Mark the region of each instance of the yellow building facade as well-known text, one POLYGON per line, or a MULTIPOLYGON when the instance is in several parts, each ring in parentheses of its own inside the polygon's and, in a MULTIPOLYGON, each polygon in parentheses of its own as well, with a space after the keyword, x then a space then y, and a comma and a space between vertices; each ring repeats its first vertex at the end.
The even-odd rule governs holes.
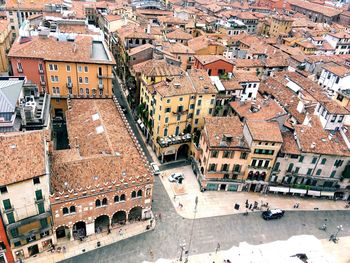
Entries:
POLYGON ((271 20, 271 22, 269 34, 270 36, 277 37, 281 35, 288 35, 292 28, 293 19, 289 18, 291 17, 281 16, 273 16, 271 20))
MULTIPOLYGON (((187 157, 191 146, 191 142, 193 138, 204 126, 204 117, 211 115, 214 110, 217 90, 211 83, 210 79, 205 70, 192 70, 191 72, 172 77, 171 80, 164 77, 154 78, 155 83, 141 86, 140 100, 146 113, 144 121, 147 122, 146 127, 148 131, 149 142, 160 160, 163 162, 175 160, 181 157, 187 157)), ((144 84, 149 83, 149 77, 144 84)))
POLYGON ((8 72, 9 70, 9 62, 7 57, 7 53, 10 48, 11 34, 10 24, 9 24, 8 20, 0 20, 0 73, 3 72, 8 72))

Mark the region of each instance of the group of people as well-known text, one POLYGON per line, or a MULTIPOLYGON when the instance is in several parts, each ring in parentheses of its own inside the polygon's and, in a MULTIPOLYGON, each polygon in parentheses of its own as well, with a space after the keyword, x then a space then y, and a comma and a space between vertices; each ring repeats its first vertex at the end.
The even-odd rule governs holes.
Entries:
POLYGON ((253 202, 255 203, 249 203, 248 198, 245 203, 246 210, 247 209, 252 210, 252 211, 256 210, 260 210, 261 208, 261 207, 265 206, 268 210, 268 205, 267 201, 266 203, 263 203, 261 200, 261 204, 260 208, 258 205, 260 204, 256 201, 253 202))

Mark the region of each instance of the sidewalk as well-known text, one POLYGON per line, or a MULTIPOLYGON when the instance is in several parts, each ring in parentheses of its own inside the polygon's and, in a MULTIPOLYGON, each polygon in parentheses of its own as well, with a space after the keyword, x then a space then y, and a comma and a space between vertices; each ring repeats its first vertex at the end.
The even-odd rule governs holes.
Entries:
MULTIPOLYGON (((295 236, 285 241, 278 241, 270 243, 258 245, 251 245, 244 242, 240 243, 238 247, 233 247, 228 250, 208 253, 190 256, 187 261, 190 263, 222 263, 228 259, 232 262, 248 263, 273 262, 295 262, 292 256, 298 253, 305 253, 310 260, 307 262, 328 263, 350 263, 350 255, 348 251, 350 247, 350 237, 341 237, 339 243, 336 244, 325 239, 318 240, 313 236, 295 236)), ((170 260, 164 259, 160 259, 155 262, 160 263, 177 263, 186 261, 184 256, 183 260, 175 259, 170 260)))
POLYGON ((210 217, 242 213, 246 211, 245 203, 247 199, 249 203, 259 202, 257 203, 260 208, 261 202, 268 203, 270 209, 277 208, 285 210, 315 210, 315 208, 319 210, 346 210, 345 206, 348 201, 336 201, 323 199, 277 195, 273 194, 264 194, 249 192, 236 192, 212 191, 200 192, 199 186, 195 176, 190 166, 183 167, 167 170, 161 173, 160 178, 178 214, 185 218, 192 219, 194 215, 195 200, 198 195, 198 201, 196 218, 210 217), (170 183, 168 180, 168 176, 175 172, 182 172, 185 176, 182 186, 175 183, 170 183), (240 205, 239 211, 234 209, 235 203, 240 205), (292 207, 298 202, 300 208, 296 209, 292 207), (178 207, 180 202, 183 206, 182 208, 178 207))
POLYGON ((98 248, 97 242, 101 242, 99 248, 119 241, 125 239, 132 237, 154 229, 156 224, 156 220, 153 220, 152 228, 146 231, 146 226, 150 224, 150 220, 145 221, 137 222, 120 227, 111 229, 111 235, 106 232, 98 234, 93 235, 88 237, 83 241, 76 240, 72 241, 64 240, 66 241, 59 241, 56 248, 65 246, 66 250, 65 253, 61 252, 52 252, 46 251, 39 254, 35 256, 24 260, 25 263, 50 263, 56 262, 73 257, 98 248), (120 233, 120 229, 123 231, 120 233))

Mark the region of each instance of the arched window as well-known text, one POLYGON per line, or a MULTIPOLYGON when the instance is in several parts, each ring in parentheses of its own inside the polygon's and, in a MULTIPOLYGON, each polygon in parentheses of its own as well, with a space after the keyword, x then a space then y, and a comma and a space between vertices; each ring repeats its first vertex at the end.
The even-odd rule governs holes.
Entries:
POLYGON ((142 190, 138 190, 137 195, 137 197, 142 197, 142 190))
POLYGON ((125 194, 122 194, 120 197, 120 201, 125 201, 125 194))
POLYGON ((131 195, 131 198, 135 198, 136 196, 136 191, 133 191, 131 195))
POLYGON ((107 205, 107 198, 103 198, 102 203, 102 205, 107 205))
POLYGON ((63 215, 65 215, 69 213, 69 211, 67 207, 64 207, 63 210, 63 215))
POLYGON ((101 202, 98 198, 95 202, 95 206, 98 207, 102 206, 101 205, 101 202))
POLYGON ((119 196, 117 194, 114 198, 114 202, 119 202, 119 196))
POLYGON ((76 211, 76 210, 75 206, 71 206, 70 209, 70 213, 75 213, 76 211))

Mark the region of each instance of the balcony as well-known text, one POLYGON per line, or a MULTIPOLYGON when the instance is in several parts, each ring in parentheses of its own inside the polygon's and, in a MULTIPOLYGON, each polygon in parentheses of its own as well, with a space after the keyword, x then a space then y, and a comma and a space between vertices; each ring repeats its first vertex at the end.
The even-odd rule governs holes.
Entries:
POLYGON ((67 82, 66 85, 67 88, 71 89, 73 87, 73 83, 71 82, 67 82))
POLYGON ((43 87, 44 86, 46 85, 46 81, 42 81, 41 79, 40 83, 43 87))
POLYGON ((102 84, 98 84, 98 89, 102 90, 104 87, 104 85, 102 84))
POLYGON ((45 201, 45 197, 44 196, 40 199, 34 198, 35 203, 45 202, 43 201, 45 201))
POLYGON ((46 213, 39 214, 25 218, 21 220, 17 221, 14 223, 7 225, 6 228, 8 231, 12 229, 20 227, 31 223, 36 221, 40 221, 40 219, 42 219, 47 218, 51 216, 51 213, 49 212, 44 212, 46 213))
POLYGON ((17 68, 17 72, 19 73, 23 73, 23 68, 17 68))
POLYGON ((178 115, 184 115, 188 113, 188 110, 183 110, 185 111, 180 111, 172 112, 173 114, 178 115))
POLYGON ((265 170, 271 170, 271 167, 266 167, 256 166, 248 165, 248 168, 258 170, 264 171, 265 170))
POLYGON ((39 74, 43 74, 44 72, 44 70, 42 69, 37 70, 39 71, 39 74))
POLYGON ((192 135, 189 133, 184 134, 182 133, 177 136, 176 135, 163 137, 159 137, 157 138, 157 142, 162 148, 167 147, 171 145, 179 144, 191 141, 192 135))
POLYGON ((4 213, 9 213, 14 211, 14 209, 13 205, 9 206, 11 207, 3 208, 4 213))
POLYGON ((105 75, 101 74, 103 75, 97 74, 97 77, 101 79, 112 79, 113 77, 113 75, 105 75))

